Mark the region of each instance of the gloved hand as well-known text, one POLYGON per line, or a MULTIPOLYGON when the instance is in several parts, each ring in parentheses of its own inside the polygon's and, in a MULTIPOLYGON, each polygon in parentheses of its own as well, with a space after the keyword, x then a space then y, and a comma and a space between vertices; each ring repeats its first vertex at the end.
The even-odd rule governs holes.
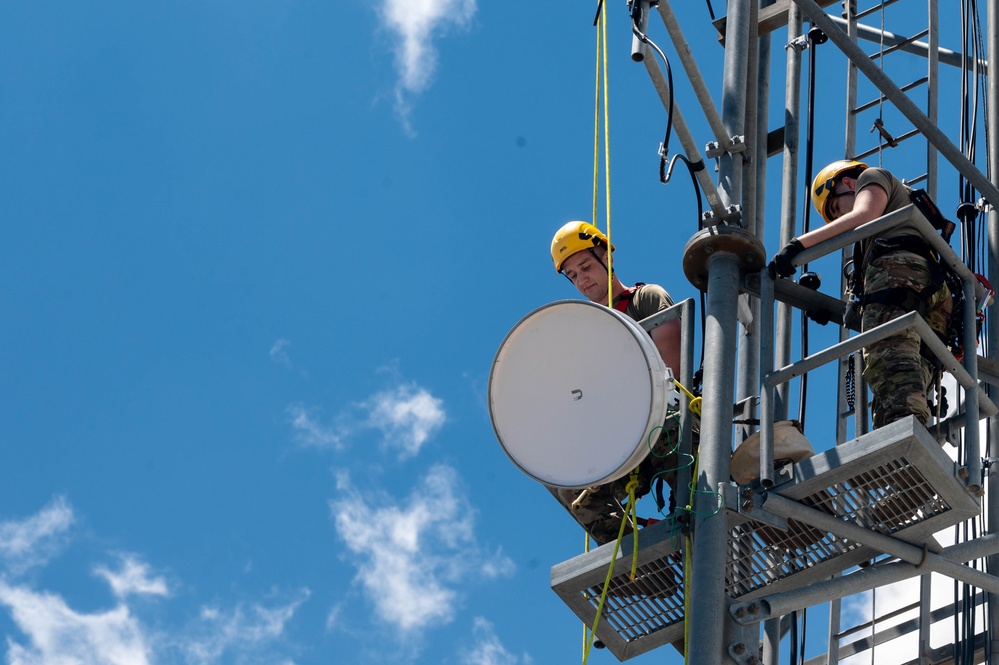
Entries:
POLYGON ((792 263, 793 259, 805 249, 801 242, 796 238, 785 245, 773 258, 768 267, 770 273, 772 277, 790 277, 795 273, 796 268, 792 263))

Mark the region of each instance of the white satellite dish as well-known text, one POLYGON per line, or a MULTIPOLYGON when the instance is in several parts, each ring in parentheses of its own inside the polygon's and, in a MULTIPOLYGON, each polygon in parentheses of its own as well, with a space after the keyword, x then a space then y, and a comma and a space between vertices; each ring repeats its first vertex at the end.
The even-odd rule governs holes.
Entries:
POLYGON ((505 453, 525 474, 546 485, 563 488, 579 488, 603 484, 625 476, 647 456, 651 442, 656 441, 667 414, 667 406, 678 401, 671 371, 665 366, 649 334, 632 319, 612 309, 586 301, 560 301, 538 308, 526 316, 508 333, 496 354, 489 379, 488 401, 493 428, 505 453))

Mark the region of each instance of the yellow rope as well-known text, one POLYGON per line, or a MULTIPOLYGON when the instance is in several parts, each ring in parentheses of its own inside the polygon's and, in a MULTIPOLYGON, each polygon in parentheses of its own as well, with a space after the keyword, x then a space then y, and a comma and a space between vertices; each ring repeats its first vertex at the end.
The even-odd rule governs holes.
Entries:
MULTIPOLYGON (((596 48, 594 112, 593 165, 593 194, 591 218, 594 226, 598 226, 599 177, 600 101, 601 97, 601 58, 606 59, 604 44, 606 33, 602 34, 598 24, 596 32, 596 48)), ((597 623, 595 620, 592 631, 584 621, 583 628, 583 662, 585 665, 594 637, 597 623)), ((599 619, 606 593, 606 583, 604 593, 601 597, 597 612, 597 619, 599 619)), ((584 547, 585 552, 590 552, 590 537, 587 532, 584 547)), ((605 13, 601 7, 598 21, 605 23, 606 19, 605 13)), ((607 306, 612 306, 612 298, 610 294, 610 277, 608 283, 609 297, 607 306)), ((608 247, 608 270, 610 265, 610 252, 608 247)))
POLYGON ((613 288, 612 281, 613 273, 612 264, 613 260, 611 251, 612 243, 611 214, 609 140, 609 94, 607 32, 607 11, 601 11, 601 30, 603 37, 602 64, 603 64, 604 144, 605 207, 608 244, 607 259, 608 281, 608 306, 613 307, 613 288))
POLYGON ((701 408, 702 398, 698 396, 694 396, 686 387, 681 384, 678 380, 674 379, 674 383, 689 399, 689 408, 694 414, 701 415, 701 408))
MULTIPOLYGON (((623 516, 613 552, 597 607, 595 616, 589 639, 584 646, 582 664, 586 665, 607 596, 617 557, 624 534, 624 529, 634 511, 634 493, 638 483, 638 466, 631 473, 627 487, 630 505, 623 516)), ((634 567, 637 563, 637 523, 632 523, 632 527, 635 534, 635 544, 633 558, 632 581, 635 573, 634 567)))
POLYGON ((633 471, 627 485, 628 494, 629 496, 627 514, 624 519, 631 521, 633 536, 633 547, 632 564, 630 572, 630 582, 635 580, 637 570, 639 545, 638 540, 637 503, 635 493, 638 483, 638 467, 633 471))
MULTIPOLYGON (((582 626, 582 648, 585 653, 586 647, 590 639, 590 633, 589 626, 584 622, 582 626)), ((590 537, 589 532, 584 531, 584 552, 590 552, 590 537)))
POLYGON ((603 100, 605 206, 606 207, 608 250, 606 260, 608 279, 608 306, 613 307, 612 260, 611 241, 610 190, 609 157, 609 119, 608 76, 607 27, 606 13, 601 7, 597 24, 594 125, 593 162, 593 191, 592 214, 593 225, 599 228, 598 219, 599 185, 600 155, 601 96, 603 100))

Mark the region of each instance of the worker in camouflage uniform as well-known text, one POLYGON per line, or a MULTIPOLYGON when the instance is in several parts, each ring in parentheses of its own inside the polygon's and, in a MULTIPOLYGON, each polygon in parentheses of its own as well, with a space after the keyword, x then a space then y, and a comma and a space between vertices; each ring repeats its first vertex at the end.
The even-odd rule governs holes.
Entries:
MULTIPOLYGON (((567 277, 583 296, 595 303, 608 304, 608 252, 614 250, 607 237, 594 226, 586 222, 574 221, 566 224, 554 235, 551 247, 552 259, 556 270, 567 277)), ((623 518, 621 501, 627 496, 628 476, 604 485, 583 490, 548 487, 551 492, 598 543, 602 544, 616 539, 623 518)), ((648 493, 656 481, 661 479, 671 487, 670 504, 676 503, 674 498, 678 460, 679 417, 670 416, 649 455, 640 465, 636 499, 648 493)), ((635 320, 641 320, 673 305, 671 297, 660 285, 639 283, 632 287, 625 287, 615 271, 610 276, 611 306, 635 320)), ((675 372, 679 370, 679 356, 681 328, 679 319, 652 329, 650 335, 665 364, 675 372)), ((656 503, 661 501, 661 484, 656 503)))
MULTIPOLYGON (((862 330, 866 331, 909 312, 916 310, 942 339, 946 337, 953 304, 943 271, 929 245, 913 225, 906 223, 860 242, 854 251, 855 295, 859 295, 862 317, 862 330)), ((910 204, 909 190, 888 171, 851 160, 840 160, 825 167, 814 180, 811 192, 812 202, 827 224, 792 240, 774 256, 769 268, 774 276, 789 277, 795 273, 793 259, 803 250, 910 204)), ((926 396, 940 369, 923 348, 919 336, 911 329, 864 348, 864 376, 872 391, 872 416, 875 429, 913 414, 924 426, 931 416, 926 396)))

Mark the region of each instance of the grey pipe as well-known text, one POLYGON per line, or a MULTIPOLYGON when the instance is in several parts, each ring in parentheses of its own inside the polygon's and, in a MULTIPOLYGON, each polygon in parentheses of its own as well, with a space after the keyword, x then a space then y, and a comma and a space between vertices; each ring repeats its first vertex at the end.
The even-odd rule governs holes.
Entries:
POLYGON ((699 466, 699 474, 696 480, 697 494, 694 498, 693 530, 698 554, 692 559, 691 584, 685 593, 694 594, 700 601, 692 604, 687 624, 690 628, 689 642, 699 647, 689 651, 689 665, 716 665, 723 661, 726 596, 724 584, 728 535, 727 517, 719 501, 719 487, 728 483, 730 475, 732 398, 734 387, 732 359, 736 349, 736 314, 739 289, 739 269, 736 257, 727 251, 710 256, 708 267, 707 307, 704 337, 705 359, 699 466))
MULTIPOLYGON (((909 39, 890 32, 877 29, 858 23, 856 27, 858 37, 867 41, 878 43, 883 42, 887 46, 896 46, 904 43, 909 39)), ((971 59, 965 59, 960 53, 947 49, 937 48, 939 62, 947 65, 970 70, 974 63, 971 59)), ((900 50, 909 53, 925 57, 934 51, 930 44, 917 41, 913 41, 902 46, 900 50)), ((839 26, 845 31, 848 25, 848 20, 832 15, 827 15, 831 21, 839 26)), ((979 60, 979 70, 987 74, 987 62, 979 60)), ((932 42, 932 37, 928 41, 932 42)))
MULTIPOLYGON (((999 211, 993 206, 988 213, 988 260, 987 273, 991 284, 999 284, 999 211)), ((988 517, 987 532, 995 535, 999 530, 999 465, 992 465, 988 472, 987 513, 988 517)), ((987 2, 987 25, 988 57, 990 62, 999 62, 999 2, 987 2)), ((987 612, 992 655, 989 660, 989 665, 999 665, 999 594, 990 593, 988 597, 989 607, 991 611, 987 612)), ((999 163, 999 114, 990 112, 988 120, 989 137, 988 154, 994 181, 999 178, 997 167, 999 163)), ((999 457, 999 417, 993 416, 988 421, 987 455, 999 457)), ((991 109, 999 108, 999 77, 989 77, 987 95, 991 109)), ((999 325, 989 325, 986 347, 991 358, 999 349, 999 325)), ((999 571, 999 555, 993 554, 988 559, 989 570, 999 571)), ((993 320, 999 308, 994 304, 989 307, 989 317, 993 320)), ((990 396, 996 391, 989 385, 990 396)))
POLYGON ((727 131, 724 123, 716 108, 688 44, 673 12, 669 2, 659 2, 657 9, 672 41, 688 79, 693 87, 697 99, 704 113, 709 126, 718 144, 722 149, 726 149, 731 141, 731 136, 727 131))

